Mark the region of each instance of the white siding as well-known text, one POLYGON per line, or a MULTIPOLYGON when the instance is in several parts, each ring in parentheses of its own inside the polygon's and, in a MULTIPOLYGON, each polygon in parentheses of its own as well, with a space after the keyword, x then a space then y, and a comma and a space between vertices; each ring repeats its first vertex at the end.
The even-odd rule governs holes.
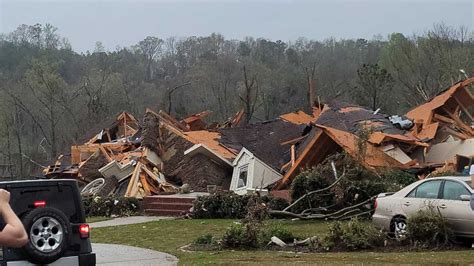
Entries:
POLYGON ((278 173, 272 168, 265 164, 261 161, 255 158, 254 161, 254 169, 253 174, 251 179, 252 183, 250 184, 252 188, 264 188, 269 185, 275 182, 281 178, 282 178, 282 175, 278 173))
POLYGON ((256 188, 260 188, 265 187, 270 184, 278 180, 282 177, 278 172, 261 161, 257 158, 250 152, 244 148, 239 154, 233 163, 234 167, 230 189, 238 194, 243 194, 252 193, 256 188), (243 188, 238 188, 239 176, 242 168, 247 167, 247 186, 243 188))

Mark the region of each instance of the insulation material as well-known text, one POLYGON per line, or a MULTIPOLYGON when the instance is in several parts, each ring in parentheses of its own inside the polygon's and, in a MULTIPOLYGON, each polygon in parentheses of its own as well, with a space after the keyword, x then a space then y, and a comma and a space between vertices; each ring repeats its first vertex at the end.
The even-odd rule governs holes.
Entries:
POLYGON ((412 159, 404 152, 398 147, 396 147, 393 145, 389 144, 380 148, 383 152, 393 158, 399 162, 403 164, 406 164, 412 161, 412 159))
POLYGON ((451 161, 455 160, 457 154, 458 155, 470 158, 474 158, 474 139, 471 139, 463 141, 453 141, 436 144, 431 146, 429 150, 426 155, 426 163, 443 163, 447 161, 451 161))

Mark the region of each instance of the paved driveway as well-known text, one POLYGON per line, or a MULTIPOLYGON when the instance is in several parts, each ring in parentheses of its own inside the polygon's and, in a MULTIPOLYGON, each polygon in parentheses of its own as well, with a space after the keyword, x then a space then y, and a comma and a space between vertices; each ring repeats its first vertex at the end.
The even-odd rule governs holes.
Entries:
POLYGON ((178 260, 175 256, 165 253, 142 248, 140 248, 122 245, 108 244, 102 244, 92 243, 93 253, 96 253, 97 265, 112 266, 151 266, 157 265, 170 266, 174 266, 178 264, 178 260))

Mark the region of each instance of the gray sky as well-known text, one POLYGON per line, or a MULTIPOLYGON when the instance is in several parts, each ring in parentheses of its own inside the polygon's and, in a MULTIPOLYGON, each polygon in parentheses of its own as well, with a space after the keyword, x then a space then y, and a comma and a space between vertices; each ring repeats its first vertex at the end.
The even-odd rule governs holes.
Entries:
POLYGON ((113 50, 117 46, 130 46, 150 35, 165 38, 171 36, 183 37, 208 35, 213 32, 218 32, 231 39, 242 39, 246 36, 269 38, 273 40, 294 40, 299 37, 322 40, 330 37, 343 38, 371 38, 378 33, 384 36, 393 32, 400 32, 405 34, 420 33, 432 27, 434 23, 442 22, 451 26, 466 25, 472 30, 474 23, 474 0, 434 1, 423 0, 413 1, 389 1, 385 0, 371 1, 338 0, 334 1, 250 1, 246 0, 238 1, 227 0, 215 1, 170 1, 156 0, 128 1, 122 0, 94 1, 62 0, 44 1, 0 0, 0 33, 11 32, 20 24, 50 23, 59 28, 59 33, 69 39, 74 49, 78 51, 93 50, 96 41, 101 41, 107 49, 113 50))

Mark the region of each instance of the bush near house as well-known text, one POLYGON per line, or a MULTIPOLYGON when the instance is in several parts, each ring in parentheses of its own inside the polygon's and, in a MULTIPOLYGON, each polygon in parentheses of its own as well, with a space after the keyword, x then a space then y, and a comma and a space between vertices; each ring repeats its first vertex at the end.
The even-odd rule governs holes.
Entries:
POLYGON ((281 210, 289 205, 284 199, 267 196, 260 197, 256 195, 238 195, 232 192, 219 192, 211 195, 198 197, 193 206, 193 217, 198 218, 220 218, 243 219, 247 214, 247 209, 250 198, 258 198, 260 202, 264 203, 269 209, 276 210, 281 210))
POLYGON ((131 216, 139 214, 139 200, 135 198, 131 197, 122 197, 110 196, 108 197, 89 197, 83 199, 83 203, 85 211, 87 217, 96 216, 102 216, 106 217, 117 216, 131 216))
POLYGON ((195 245, 206 246, 207 246, 211 245, 215 243, 215 240, 212 234, 206 234, 197 237, 194 242, 195 245))
POLYGON ((428 208, 428 210, 423 210, 408 218, 407 225, 407 238, 415 247, 438 248, 449 246, 454 242, 454 234, 448 222, 438 211, 433 208, 428 208))
POLYGON ((386 234, 377 229, 370 223, 366 223, 355 217, 348 222, 342 222, 338 221, 334 222, 329 225, 329 231, 320 241, 322 246, 328 250, 332 250, 336 249, 343 250, 358 250, 378 247, 382 247, 386 238, 386 234))

